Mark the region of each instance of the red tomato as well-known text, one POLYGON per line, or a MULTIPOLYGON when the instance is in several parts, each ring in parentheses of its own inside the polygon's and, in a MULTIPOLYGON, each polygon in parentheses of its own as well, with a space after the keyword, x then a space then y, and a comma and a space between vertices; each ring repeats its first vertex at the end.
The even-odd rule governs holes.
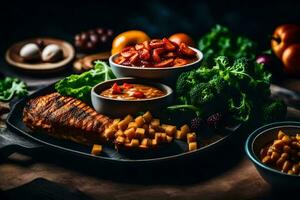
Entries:
POLYGON ((112 87, 112 94, 122 94, 122 90, 121 89, 117 84, 118 83, 114 83, 112 87))
POLYGON ((128 89, 132 88, 134 86, 132 84, 124 83, 123 84, 123 88, 128 89))
POLYGON ((139 91, 135 91, 133 94, 134 97, 139 98, 144 98, 145 96, 145 94, 143 92, 139 91))

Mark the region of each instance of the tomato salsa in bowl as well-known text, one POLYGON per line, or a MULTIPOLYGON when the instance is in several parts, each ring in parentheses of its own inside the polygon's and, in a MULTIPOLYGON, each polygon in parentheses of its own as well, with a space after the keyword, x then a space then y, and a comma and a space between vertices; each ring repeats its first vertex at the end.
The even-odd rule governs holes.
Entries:
POLYGON ((152 79, 176 79, 180 73, 198 67, 203 58, 202 52, 197 49, 187 46, 184 42, 179 45, 172 42, 165 38, 161 40, 155 39, 150 41, 146 41, 142 43, 138 44, 134 46, 125 47, 121 52, 111 56, 109 59, 110 67, 111 65, 112 70, 117 77, 134 77, 152 79))
POLYGON ((134 83, 132 84, 124 82, 122 85, 119 85, 115 82, 112 86, 112 87, 105 90, 100 93, 100 95, 106 97, 115 99, 126 100, 133 100, 146 99, 150 99, 164 96, 166 93, 156 87, 142 84, 136 84, 134 83))
POLYGON ((95 110, 100 113, 115 117, 121 117, 128 114, 136 114, 137 112, 150 110, 149 111, 157 110, 161 108, 169 105, 172 103, 173 91, 170 87, 164 84, 149 81, 141 79, 129 78, 122 78, 118 79, 115 79, 103 82, 98 84, 92 88, 91 95, 92 104, 95 110))

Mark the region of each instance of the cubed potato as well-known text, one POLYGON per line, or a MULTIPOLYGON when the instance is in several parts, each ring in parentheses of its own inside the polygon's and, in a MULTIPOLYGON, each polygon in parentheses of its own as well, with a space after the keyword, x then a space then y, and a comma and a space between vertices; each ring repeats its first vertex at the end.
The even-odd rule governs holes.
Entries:
POLYGON ((116 139, 116 144, 124 144, 125 142, 125 137, 122 136, 118 136, 116 139))
POLYGON ((128 125, 133 119, 131 115, 127 115, 125 118, 118 123, 118 128, 122 130, 125 130, 128 126, 128 125))
POLYGON ((283 137, 283 136, 287 135, 281 130, 279 130, 278 134, 278 138, 280 141, 283 137))
POLYGON ((128 115, 122 120, 126 121, 127 124, 129 124, 129 122, 133 121, 133 117, 130 115, 128 115))
POLYGON ((149 128, 149 135, 152 139, 153 138, 155 137, 155 130, 153 128, 149 128))
POLYGON ((144 120, 146 123, 150 123, 152 119, 153 118, 151 113, 148 111, 143 115, 144 120))
POLYGON ((189 151, 193 151, 197 149, 197 142, 192 142, 188 144, 189 151))
POLYGON ((139 140, 137 139, 132 139, 130 144, 131 144, 132 147, 138 147, 139 145, 139 140))
POLYGON ((139 116, 135 118, 135 123, 136 123, 138 127, 142 127, 145 122, 142 116, 139 116))
POLYGON ((188 133, 187 136, 187 143, 189 143, 196 142, 197 138, 195 133, 193 131, 192 133, 188 133))
POLYGON ((148 138, 143 138, 141 142, 141 145, 148 146, 152 145, 151 144, 151 140, 148 138))
POLYGON ((163 124, 162 127, 166 133, 168 135, 172 137, 176 134, 177 131, 176 126, 169 125, 163 124))
POLYGON ((178 129, 176 133, 175 136, 176 134, 176 139, 183 140, 187 139, 186 138, 186 134, 185 134, 179 130, 178 129))
POLYGON ((160 126, 159 126, 154 130, 157 132, 165 132, 165 130, 160 126))
POLYGON ((125 139, 125 143, 127 144, 131 142, 131 141, 127 136, 125 139))
POLYGON ((136 128, 139 126, 135 123, 137 122, 131 122, 128 124, 128 128, 133 128, 131 127, 136 128))
POLYGON ((156 131, 154 139, 158 142, 156 143, 161 143, 163 141, 162 134, 163 133, 157 132, 156 131))
POLYGON ((168 127, 166 126, 170 126, 166 124, 162 124, 160 125, 163 130, 164 130, 168 127))
POLYGON ((122 120, 119 118, 115 119, 114 118, 112 125, 116 125, 122 120))
POLYGON ((281 150, 283 147, 284 145, 285 147, 285 143, 281 140, 274 140, 273 143, 273 148, 274 146, 277 150, 281 150))
POLYGON ((167 134, 165 133, 161 133, 161 141, 163 142, 167 142, 167 134))
POLYGON ((173 141, 173 137, 167 135, 166 139, 168 143, 171 143, 173 141))
POLYGON ((184 134, 186 134, 190 132, 190 129, 188 125, 186 124, 184 124, 184 125, 180 127, 180 131, 184 134))
POLYGON ((106 128, 104 132, 104 136, 108 139, 114 138, 113 137, 116 131, 111 127, 107 128, 106 128))
POLYGON ((120 121, 120 119, 114 119, 110 127, 111 128, 115 130, 116 132, 118 129, 118 124, 120 121))
POLYGON ((102 151, 102 145, 94 144, 92 148, 91 154, 95 155, 99 155, 102 151))
POLYGON ((158 146, 158 141, 156 139, 152 139, 151 142, 151 146, 155 148, 156 147, 158 146))
POLYGON ((125 129, 124 133, 127 137, 128 139, 129 137, 129 141, 130 140, 135 137, 135 128, 130 128, 126 130, 125 129))
POLYGON ((115 134, 115 137, 121 136, 124 137, 125 135, 123 131, 119 129, 115 134))
POLYGON ((139 138, 144 138, 145 136, 145 129, 141 128, 137 128, 135 131, 136 136, 139 138))
POLYGON ((281 140, 286 144, 290 144, 291 142, 291 140, 289 136, 288 135, 284 135, 286 136, 283 136, 281 140))
POLYGON ((118 129, 124 130, 127 129, 128 125, 128 123, 124 120, 123 120, 119 122, 118 125, 118 129))
POLYGON ((141 146, 140 144, 138 148, 142 150, 146 150, 149 149, 149 146, 146 146, 141 144, 141 146))
POLYGON ((158 119, 152 119, 150 125, 152 126, 150 127, 156 130, 160 124, 160 120, 158 119))
POLYGON ((144 130, 145 128, 145 134, 148 134, 149 132, 149 125, 148 124, 144 124, 142 127, 144 130))

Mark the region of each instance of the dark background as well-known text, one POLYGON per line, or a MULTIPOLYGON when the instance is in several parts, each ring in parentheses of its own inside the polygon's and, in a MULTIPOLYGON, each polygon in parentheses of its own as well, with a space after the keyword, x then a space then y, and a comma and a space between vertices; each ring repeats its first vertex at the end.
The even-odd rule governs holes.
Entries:
MULTIPOLYGON (((131 29, 140 29, 145 31, 152 37, 158 37, 167 36, 176 32, 185 32, 191 35, 196 41, 215 24, 219 23, 227 26, 236 33, 245 35, 257 41, 262 49, 268 48, 269 42, 268 37, 277 25, 285 23, 300 23, 300 1, 293 1, 289 0, 279 1, 265 1, 261 0, 243 1, 239 0, 225 1, 216 0, 206 1, 160 1, 156 0, 150 1, 130 1, 126 0, 120 1, 92 1, 88 0, 76 1, 21 1, 9 0, 11 1, 1 2, 0 11, 0 29, 1 41, 0 54, 4 55, 5 51, 12 43, 29 37, 42 36, 50 36, 65 39, 72 42, 75 33, 97 27, 108 27, 114 29, 117 33, 131 29)), ((5 64, 2 55, 1 57, 1 63, 5 64)))

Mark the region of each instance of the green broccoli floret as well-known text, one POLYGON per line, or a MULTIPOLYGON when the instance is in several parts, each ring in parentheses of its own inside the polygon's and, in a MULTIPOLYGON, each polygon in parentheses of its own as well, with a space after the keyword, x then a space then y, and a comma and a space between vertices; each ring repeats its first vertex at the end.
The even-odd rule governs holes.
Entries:
POLYGON ((198 106, 202 106, 207 104, 210 103, 215 102, 216 95, 215 93, 215 89, 212 84, 208 83, 200 83, 196 85, 190 90, 189 96, 190 94, 190 100, 192 105, 198 106))
POLYGON ((248 97, 247 97, 245 93, 241 93, 241 94, 240 98, 236 99, 231 98, 231 99, 228 100, 228 110, 231 114, 233 119, 238 122, 244 122, 248 121, 251 115, 252 110, 252 106, 250 101, 248 97))
POLYGON ((262 108, 262 119, 264 123, 266 123, 278 121, 282 120, 285 118, 287 111, 287 106, 282 100, 276 99, 277 100, 272 100, 265 104, 262 108))
POLYGON ((212 87, 213 87, 216 93, 221 94, 226 94, 228 85, 227 86, 227 82, 221 77, 215 77, 215 78, 209 81, 209 83, 211 86, 212 87))
POLYGON ((196 83, 195 76, 195 71, 188 71, 190 72, 185 72, 181 74, 178 78, 177 82, 176 83, 176 94, 180 101, 182 102, 186 102, 188 101, 187 97, 190 90, 196 83))

